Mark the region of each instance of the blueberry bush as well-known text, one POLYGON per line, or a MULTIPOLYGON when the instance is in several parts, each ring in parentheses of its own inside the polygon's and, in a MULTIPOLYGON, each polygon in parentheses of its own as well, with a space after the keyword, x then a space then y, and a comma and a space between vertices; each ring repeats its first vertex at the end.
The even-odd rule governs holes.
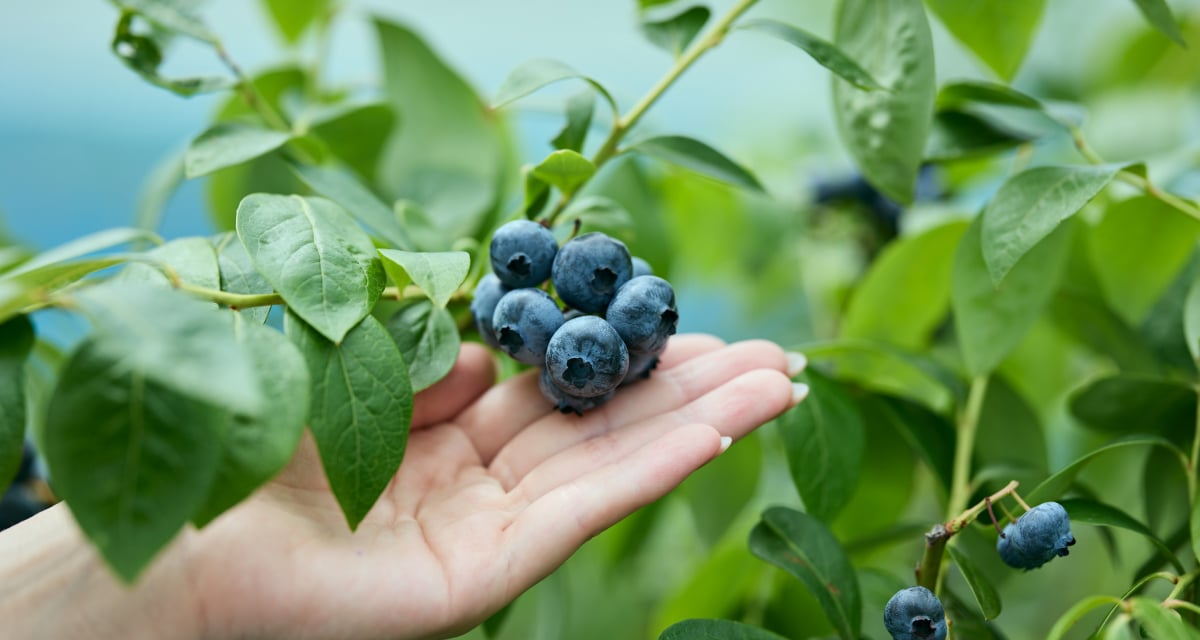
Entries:
POLYGON ((1200 6, 1154 0, 1114 3, 1126 14, 1120 31, 1100 34, 1043 22, 1055 0, 837 0, 832 24, 800 24, 769 3, 636 0, 629 26, 664 51, 662 78, 634 100, 552 57, 519 61, 495 94, 483 96, 412 28, 389 18, 348 13, 337 0, 264 1, 290 61, 261 71, 244 70, 192 4, 178 0, 115 0, 111 54, 145 81, 179 95, 221 95, 210 125, 150 176, 133 222, 36 254, 5 238, 0 246, 0 473, 6 508, 30 511, 31 441, 53 487, 114 572, 130 583, 185 526, 203 527, 279 472, 309 428, 349 528, 356 528, 403 461, 414 395, 447 374, 464 339, 488 342, 507 376, 539 366, 547 400, 562 410, 589 411, 630 374, 652 375, 653 360, 674 328, 772 338, 808 356, 809 399, 729 450, 674 492, 589 542, 571 561, 466 638, 728 638, 1200 638, 1200 432, 1197 428, 1200 349, 1200 169, 1193 121, 1200 59, 1200 6), (727 152, 643 118, 684 74, 700 76, 728 39, 781 40, 760 62, 786 81, 789 65, 820 64, 831 82, 832 145, 795 141, 787 156, 727 152), (382 73, 370 86, 338 84, 322 73, 338 20, 370 20, 382 73), (187 180, 202 180, 213 235, 164 239, 156 233, 168 199, 187 180), (556 103, 557 134, 534 155, 517 141, 522 102, 549 85, 572 90, 556 103), (211 50, 211 72, 181 78, 167 62, 177 41, 211 50), (90 330, 68 346, 34 329, 45 313, 77 314, 90 330), (1065 72, 1022 66, 1038 37, 1062 42, 1065 72), (969 56, 976 74, 943 78, 939 59, 969 56), (843 157, 854 165, 842 177, 813 170, 843 157))

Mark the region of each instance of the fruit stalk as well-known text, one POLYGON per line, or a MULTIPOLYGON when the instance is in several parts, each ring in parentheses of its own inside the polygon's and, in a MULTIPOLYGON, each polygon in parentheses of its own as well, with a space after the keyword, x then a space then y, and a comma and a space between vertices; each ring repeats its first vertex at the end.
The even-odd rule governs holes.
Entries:
POLYGON ((992 504, 1009 495, 1014 495, 1019 483, 1011 480, 1007 485, 973 506, 949 518, 946 522, 935 525, 925 536, 926 547, 921 562, 916 571, 917 584, 936 593, 941 571, 941 564, 945 546, 951 537, 967 526, 992 504))

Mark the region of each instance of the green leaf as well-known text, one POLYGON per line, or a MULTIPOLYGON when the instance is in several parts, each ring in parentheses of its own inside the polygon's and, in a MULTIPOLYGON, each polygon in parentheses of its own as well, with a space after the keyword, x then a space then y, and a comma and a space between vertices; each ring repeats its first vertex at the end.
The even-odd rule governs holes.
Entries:
MULTIPOLYGON (((55 490, 67 501, 78 524, 109 565, 125 582, 132 582, 153 556, 171 540, 205 499, 214 480, 219 461, 223 411, 194 397, 185 389, 162 385, 144 363, 132 362, 121 352, 125 342, 102 333, 85 339, 64 367, 49 404, 42 451, 55 482, 55 490)), ((170 365, 185 368, 189 361, 172 361, 170 365)))
POLYGON ((1172 14, 1169 6, 1165 0, 1134 0, 1146 20, 1156 29, 1182 47, 1186 47, 1186 43, 1181 33, 1177 22, 1172 14))
POLYGON ((626 229, 634 224, 632 217, 628 211, 617 202, 607 197, 595 195, 587 195, 574 198, 559 217, 560 228, 568 227, 567 223, 578 218, 584 228, 621 229, 626 229))
POLYGON ((1033 40, 1044 8, 1045 0, 974 0, 968 3, 957 0, 925 0, 930 8, 953 35, 1004 80, 1011 79, 1020 67, 1033 40))
POLYGON ((220 282, 218 261, 213 247, 207 239, 196 237, 189 237, 171 241, 144 253, 142 258, 150 263, 137 262, 126 266, 118 275, 116 279, 122 281, 151 283, 166 286, 172 286, 172 281, 162 272, 164 267, 172 269, 181 282, 214 290, 219 288, 220 282))
POLYGON ((1070 486, 1079 472, 1099 455, 1108 452, 1131 447, 1158 446, 1175 453, 1181 457, 1185 456, 1174 444, 1162 437, 1150 435, 1137 435, 1119 439, 1090 451, 1080 457, 1049 477, 1024 496, 1028 503, 1035 504, 1059 498, 1070 486))
POLYGON ((996 287, 983 257, 981 241, 981 221, 978 217, 964 234, 954 259, 952 278, 952 304, 955 326, 968 373, 974 378, 994 369, 1016 345, 1037 319, 1053 294, 1069 253, 1071 226, 1063 225, 1030 251, 1008 274, 1001 286, 996 287))
POLYGON ((962 550, 958 549, 956 545, 948 545, 946 549, 974 595, 985 620, 995 619, 1001 613, 1002 605, 999 594, 995 588, 962 550))
POLYGON ((595 173, 596 169, 592 162, 577 152, 569 149, 553 151, 540 163, 531 169, 530 175, 548 184, 558 188, 563 194, 569 197, 582 185, 586 183, 595 173))
POLYGON ((372 316, 368 315, 346 335, 341 344, 333 344, 310 326, 289 314, 285 325, 287 334, 303 353, 312 381, 312 405, 309 421, 330 486, 352 530, 356 529, 397 472, 406 448, 413 407, 413 391, 408 374, 408 366, 388 331, 372 316))
POLYGON ((937 411, 944 411, 953 406, 956 395, 966 396, 961 380, 928 359, 884 343, 861 340, 838 340, 804 345, 799 349, 813 362, 818 362, 839 379, 853 382, 869 389, 910 399, 937 411))
POLYGON ((749 545, 754 555, 784 570, 802 581, 818 600, 827 617, 842 640, 858 640, 861 621, 861 600, 856 575, 840 544, 820 521, 804 513, 783 507, 771 507, 764 512, 761 520, 751 531, 749 545))
POLYGON ((824 522, 830 523, 854 492, 861 470, 865 438, 862 417, 855 403, 841 385, 810 369, 798 379, 809 383, 811 393, 808 400, 789 410, 780 420, 780 428, 792 477, 808 512, 824 522))
POLYGON ((1100 166, 1054 167, 1039 167, 1025 171, 1007 180, 989 203, 982 215, 981 239, 983 255, 993 282, 998 285, 1019 261, 1065 220, 1077 212, 1108 185, 1121 168, 1115 165, 1100 166))
POLYGON ((1200 367, 1200 279, 1189 288, 1184 305, 1184 331, 1189 351, 1198 367, 1200 367))
POLYGON ((470 262, 469 254, 461 251, 443 252, 413 252, 382 249, 377 251, 384 260, 400 267, 410 276, 415 284, 424 291, 439 308, 444 308, 452 296, 465 280, 469 272, 470 262))
POLYGON ((946 110, 935 113, 925 149, 925 159, 931 162, 942 162, 970 158, 997 153, 1036 139, 1034 135, 1009 129, 986 118, 972 113, 954 110, 946 110))
POLYGON ((195 399, 250 415, 256 415, 262 408, 263 398, 250 360, 233 336, 231 315, 206 302, 173 290, 121 282, 110 282, 71 293, 70 301, 93 323, 95 338, 90 348, 95 354, 136 373, 147 380, 195 399))
POLYGON ((1073 605, 1057 619, 1046 636, 1046 640, 1062 640, 1073 626, 1088 613, 1095 609, 1120 604, 1121 599, 1111 596, 1096 595, 1087 597, 1073 605))
POLYGON ((310 378, 304 358, 297 348, 278 331, 234 315, 234 337, 249 356, 264 398, 263 410, 255 416, 226 412, 221 445, 221 458, 212 489, 203 505, 190 518, 197 527, 202 527, 247 497, 256 489, 279 472, 290 460, 303 433, 310 407, 310 378))
POLYGON ((394 214, 392 209, 385 204, 366 186, 350 172, 341 167, 326 165, 306 165, 290 161, 289 166, 294 174, 315 192, 337 203, 358 220, 394 246, 401 248, 411 248, 412 242, 407 231, 394 214))
POLYGON ((1178 612, 1166 608, 1157 600, 1146 597, 1135 597, 1127 601, 1130 605, 1129 610, 1134 620, 1140 623, 1144 629, 1148 637, 1157 640, 1195 640, 1200 637, 1200 632, 1184 623, 1178 612))
POLYGON ((397 118, 390 105, 376 102, 362 103, 343 103, 308 114, 306 122, 295 121, 292 126, 307 128, 320 139, 334 156, 353 170, 361 180, 370 183, 374 182, 382 152, 397 122, 397 118))
POLYGON ((1158 356, 1147 340, 1121 318, 1105 303, 1090 296, 1063 290, 1056 294, 1049 307, 1050 317, 1059 329, 1078 340, 1098 354, 1109 357, 1123 372, 1152 374, 1160 372, 1163 368, 1158 356))
MULTIPOLYGON (((273 292, 273 288, 254 267, 243 245, 234 232, 226 232, 216 239, 215 246, 220 274, 220 290, 228 292, 242 294, 267 294, 273 292)), ((263 306, 239 309, 238 313, 256 323, 261 324, 266 322, 271 307, 263 306)))
POLYGON ((444 377, 452 368, 457 359, 460 346, 460 339, 456 323, 453 317, 444 307, 436 306, 429 300, 418 300, 405 305, 387 321, 386 328, 398 347, 403 358, 408 364, 408 372, 413 393, 422 391, 444 377))
POLYGON ((112 0, 116 6, 127 12, 135 12, 152 24, 169 32, 185 35, 204 42, 215 43, 219 40, 195 12, 196 2, 189 0, 112 0))
POLYGON ((883 84, 884 91, 864 91, 839 78, 834 78, 833 89, 836 120, 840 136, 867 180, 889 198, 901 203, 910 203, 913 198, 916 180, 923 157, 932 114, 936 88, 932 37, 920 0, 895 0, 883 3, 872 0, 845 0, 839 4, 834 44, 883 84))
POLYGON ((682 136, 661 136, 641 140, 627 147, 625 151, 637 152, 657 158, 725 182, 753 191, 763 191, 763 188, 753 174, 715 149, 695 139, 682 136))
POLYGON ((186 149, 173 152, 161 160, 149 174, 141 186, 135 209, 135 227, 153 233, 159 228, 168 203, 185 179, 184 160, 186 149))
POLYGON ((1069 406, 1072 414, 1085 425, 1098 431, 1111 433, 1150 432, 1158 433, 1169 432, 1175 425, 1194 425, 1196 417, 1196 391, 1188 384, 1168 378, 1124 373, 1095 380, 1072 395, 1069 406))
POLYGON ((688 619, 674 624, 666 629, 659 635, 658 640, 785 640, 784 637, 763 629, 731 620, 688 619))
POLYGON ((538 58, 523 63, 511 71, 501 85, 492 103, 492 108, 497 109, 528 95, 550 84, 570 79, 579 79, 589 84, 609 105, 614 115, 619 113, 616 102, 606 89, 598 82, 580 73, 564 63, 552 59, 538 58))
MULTIPOLYGON (((739 440, 736 447, 732 447, 717 458, 694 472, 675 490, 687 503, 697 533, 705 545, 714 546, 721 544, 727 532, 737 527, 740 515, 755 498, 763 467, 763 445, 761 437, 750 437, 739 440)), ((744 546, 740 545, 741 557, 744 563, 744 546)))
POLYGON ((642 32, 649 41, 656 46, 667 51, 677 58, 684 52, 692 41, 700 32, 711 16, 711 12, 708 8, 701 6, 692 6, 671 17, 660 21, 644 22, 640 25, 642 32))
POLYGON ((1186 264, 1196 248, 1197 239, 1200 235, 1200 223, 1150 196, 1137 196, 1109 206, 1100 222, 1092 228, 1088 236, 1091 263, 1106 299, 1128 323, 1137 324, 1143 320, 1186 264))
POLYGON ((1006 85, 976 80, 966 80, 947 83, 938 90, 937 103, 939 109, 948 109, 961 107, 973 103, 1014 107, 1040 111, 1044 109, 1042 103, 1035 98, 1006 85))
POLYGON ((136 33, 133 28, 133 21, 137 13, 126 9, 118 20, 110 47, 112 52, 129 68, 138 74, 149 83, 182 96, 190 96, 198 94, 232 89, 237 85, 232 79, 216 76, 206 76, 179 78, 170 78, 160 75, 158 70, 163 61, 163 49, 165 44, 154 34, 136 33))
POLYGON ((253 193, 272 193, 287 194, 304 192, 305 186, 289 169, 287 161, 278 154, 268 154, 241 165, 220 170, 207 176, 205 193, 210 217, 215 228, 222 231, 235 229, 237 207, 243 198, 253 193))
POLYGON ((18 316, 0 324, 0 492, 9 485, 17 472, 22 457, 27 420, 25 365, 35 341, 35 329, 27 316, 18 316))
POLYGON ((840 49, 834 45, 808 32, 788 24, 768 19, 757 19, 745 23, 738 28, 757 31, 776 37, 805 51, 814 60, 857 88, 869 91, 883 88, 874 78, 871 74, 840 49))
POLYGON ((1096 501, 1082 498, 1060 499, 1059 503, 1065 508, 1072 523, 1082 523, 1100 526, 1119 528, 1135 532, 1143 536, 1156 547, 1166 560, 1172 563, 1179 572, 1186 571, 1169 547, 1161 540, 1144 524, 1116 507, 1096 501))
POLYGON ((552 145, 557 149, 569 149, 581 153, 594 115, 595 95, 590 89, 572 95, 567 99, 566 110, 566 122, 563 128, 552 141, 552 145))
POLYGON ((276 150, 291 140, 293 136, 292 132, 280 131, 249 124, 232 122, 222 122, 206 130, 191 142, 185 156, 185 172, 188 179, 199 177, 223 168, 238 165, 276 150))
POLYGON ((328 200, 254 193, 243 200, 237 211, 237 231, 254 266, 285 300, 291 310, 333 342, 340 342, 347 332, 369 313, 379 298, 385 283, 385 275, 371 240, 344 210, 328 200))
MULTIPOLYGON (((1043 429, 1041 416, 1003 375, 993 375, 990 379, 983 403, 974 445, 976 464, 979 468, 1008 468, 1004 482, 1014 479, 1021 481, 1024 487, 1045 477, 1048 471, 1047 436, 1043 429)), ((988 490, 998 490, 1000 485, 994 487, 976 478, 988 490)))
POLYGON ((893 398, 881 398, 881 413, 926 463, 943 489, 948 494, 952 480, 952 471, 956 434, 953 424, 944 417, 917 404, 893 398))
POLYGON ((949 310, 952 256, 969 223, 956 220, 915 235, 902 237, 884 247, 852 294, 841 325, 841 337, 853 339, 874 339, 908 349, 918 349, 927 344, 930 335, 943 320, 949 310))
POLYGON ((308 28, 331 10, 330 0, 264 0, 264 4, 278 29, 288 43, 296 43, 308 28))

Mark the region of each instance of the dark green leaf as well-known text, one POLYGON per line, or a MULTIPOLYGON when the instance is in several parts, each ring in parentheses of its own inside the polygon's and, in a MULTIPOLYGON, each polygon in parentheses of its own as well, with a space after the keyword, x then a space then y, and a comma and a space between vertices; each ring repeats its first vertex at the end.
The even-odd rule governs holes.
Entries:
POLYGON ((803 50, 817 62, 861 90, 873 90, 882 89, 881 85, 864 69, 848 55, 834 45, 808 32, 788 24, 768 19, 759 19, 746 22, 740 28, 758 31, 774 36, 803 50))
POLYGON ((939 109, 957 108, 972 103, 1017 107, 1041 111, 1044 107, 1040 101, 1007 85, 975 80, 965 80, 945 84, 938 90, 937 103, 939 109))
MULTIPOLYGON (((254 267, 243 245, 234 232, 225 232, 214 241, 220 273, 220 289, 227 292, 243 294, 265 294, 273 292, 273 288, 254 267)), ((268 306, 239 309, 239 314, 258 324, 265 323, 270 310, 268 306)))
POLYGON ((1047 634, 1046 640, 1062 640, 1070 629, 1074 625, 1088 613, 1095 609, 1112 606, 1120 603, 1121 599, 1111 596, 1102 596, 1098 595, 1085 598, 1074 605, 1060 616, 1047 634))
POLYGON ((395 341, 403 358, 408 364, 408 372, 413 392, 419 392, 441 379, 451 370, 458 356, 460 345, 460 338, 454 318, 444 307, 437 307, 429 300, 419 300, 405 305, 387 321, 387 330, 395 341))
POLYGON ((417 286, 422 289, 439 308, 444 308, 449 300, 462 284, 469 273, 470 257, 466 252, 459 251, 445 252, 412 252, 381 249, 377 251, 384 260, 402 268, 417 286))
POLYGON ((839 543, 821 522, 804 513, 781 507, 772 507, 765 511, 760 522, 755 526, 750 535, 750 549, 754 555, 781 568, 802 581, 817 599, 842 640, 858 640, 861 621, 861 601, 856 575, 839 543))
POLYGON ((524 199, 523 208, 527 219, 536 219, 539 214, 545 207, 551 194, 549 185, 543 180, 534 175, 532 165, 526 165, 521 168, 524 187, 524 199))
POLYGON ((1033 135, 1008 129, 985 118, 968 112, 953 110, 946 110, 935 113, 925 150, 925 159, 932 162, 940 162, 956 160, 997 153, 1036 139, 1033 135))
POLYGON ((286 325, 288 336, 301 348, 313 383, 310 424, 330 486, 352 530, 362 521, 394 476, 404 456, 413 408, 413 394, 408 375, 408 366, 387 330, 372 316, 368 315, 347 334, 341 344, 334 344, 304 322, 289 314, 286 325))
POLYGON ((1052 296, 1068 256, 1072 229, 1069 225, 1063 225, 1035 247, 1011 270, 999 287, 995 285, 983 257, 981 241, 981 220, 977 218, 964 235, 954 258, 952 281, 952 304, 959 343, 968 372, 973 377, 989 372, 999 364, 1030 328, 1052 296))
POLYGON ((1134 620, 1141 624, 1146 633, 1146 637, 1156 640, 1197 640, 1200 636, 1200 632, 1184 623, 1178 612, 1166 608, 1160 601, 1146 597, 1135 597, 1128 601, 1130 614, 1134 620))
POLYGON ((985 620, 994 619, 1001 613, 1002 605, 999 594, 995 588, 962 550, 958 549, 956 545, 948 545, 946 549, 974 595, 985 620))
POLYGON ((695 37, 704 27, 711 15, 711 11, 707 8, 702 6, 692 6, 673 16, 660 21, 646 22, 641 22, 641 29, 646 38, 653 44, 670 53, 677 58, 684 52, 695 37))
POLYGON ((530 170, 530 175, 552 186, 556 187, 567 196, 571 195, 594 175, 596 168, 592 162, 576 151, 567 149, 553 151, 540 163, 530 170))
MULTIPOLYGON (((187 389, 164 386, 145 370, 145 364, 124 357, 125 341, 99 333, 84 340, 63 369, 49 405, 42 450, 58 492, 70 506, 76 521, 110 566, 125 582, 132 582, 149 561, 181 529, 208 494, 219 464, 223 410, 194 398, 187 389)), ((188 360, 169 362, 173 366, 187 369, 188 360)))
POLYGON ((175 273, 180 282, 210 289, 218 289, 220 284, 218 261, 213 247, 207 239, 196 237, 188 237, 171 241, 144 253, 140 258, 146 262, 135 262, 125 267, 116 278, 122 281, 143 282, 172 286, 172 282, 164 273, 164 269, 169 269, 175 273))
POLYGON ((308 28, 331 10, 330 0, 264 0, 265 7, 269 12, 274 22, 287 42, 296 43, 308 28))
POLYGON ((337 166, 321 165, 305 165, 293 162, 288 165, 297 177, 317 193, 337 203, 354 217, 397 248, 407 248, 412 246, 408 233, 392 210, 384 203, 350 172, 337 166))
MULTIPOLYGON (((1196 557, 1200 558, 1200 495, 1198 495, 1191 509, 1191 514, 1189 524, 1191 542, 1192 550, 1196 557)), ((1195 473, 1194 468, 1191 472, 1195 473)))
POLYGON ((1196 220, 1149 196, 1137 196, 1108 207, 1102 220, 1092 228, 1088 238, 1092 266, 1104 292, 1104 297, 1126 321, 1135 324, 1143 320, 1188 261, 1195 249, 1200 227, 1196 220))
POLYGON ((724 536, 738 521, 738 517, 754 499, 763 467, 763 445, 760 437, 748 437, 742 439, 720 456, 691 474, 676 490, 687 502, 699 536, 705 544, 714 547, 721 543, 724 536))
POLYGON ((1070 486, 1079 472, 1099 455, 1107 452, 1130 447, 1157 446, 1176 453, 1182 457, 1183 453, 1169 441, 1159 436, 1147 435, 1137 435, 1116 440, 1108 444, 1089 451, 1049 477, 1024 496, 1028 503, 1035 504, 1059 498, 1070 486))
POLYGON ((310 407, 310 379, 304 358, 295 346, 278 331, 235 316, 234 327, 235 338, 249 356, 264 397, 263 410, 254 416, 226 412, 221 445, 222 453, 213 487, 202 507, 190 517, 199 528, 244 499, 283 468, 291 458, 303 433, 310 407))
POLYGON ((925 0, 929 6, 951 33, 1003 79, 1011 79, 1019 68, 1033 40, 1046 0, 974 0, 967 2, 956 0, 925 0))
POLYGON ((812 390, 808 400, 789 410, 780 420, 780 432, 784 441, 791 475, 809 513, 825 522, 830 523, 854 492, 861 469, 865 437, 862 417, 855 403, 841 385, 810 369, 799 378, 809 384, 812 390))
POLYGON ((1050 303, 1049 310, 1050 317, 1057 327, 1093 350, 1097 354, 1111 358, 1123 372, 1152 374, 1160 372, 1163 367, 1156 353, 1143 337, 1103 302, 1089 296, 1062 290, 1057 293, 1050 303))
POLYGON ((721 620, 691 619, 676 623, 664 630, 657 640, 785 640, 783 637, 769 631, 731 620, 721 620))
MULTIPOLYGON (((708 553, 703 556, 698 564, 654 611, 651 628, 665 628, 677 621, 702 616, 725 616, 734 615, 738 607, 763 579, 763 575, 772 569, 758 562, 747 562, 744 536, 727 536, 708 553)), ((654 530, 634 532, 648 534, 654 530)))
POLYGON ((280 131, 249 124, 229 122, 222 122, 205 131, 192 141, 185 156, 185 171, 188 178, 195 178, 226 167, 238 165, 276 150, 293 138, 292 132, 280 131))
POLYGON ((387 141, 395 126, 397 119, 389 104, 373 103, 341 103, 335 108, 325 109, 309 115, 307 122, 296 122, 294 126, 307 128, 321 140, 332 154, 349 167, 365 182, 374 183, 380 158, 387 141))
MULTIPOLYGON (((903 434, 891 424, 893 415, 878 397, 859 394, 855 396, 856 407, 861 413, 864 438, 863 456, 855 489, 832 523, 833 533, 844 543, 853 538, 861 540, 864 535, 887 531, 895 526, 903 516, 914 495, 918 455, 908 455, 909 443, 903 434)), ((924 496, 925 488, 921 486, 920 493, 924 496)))
POLYGON ((371 240, 344 210, 326 199, 262 194, 253 194, 242 201, 237 214, 237 231, 255 268, 282 296, 291 310, 332 341, 337 343, 374 307, 385 284, 385 274, 371 240))
POLYGON ((244 164, 214 172, 206 178, 206 198, 211 220, 217 230, 235 230, 237 207, 243 198, 253 193, 277 193, 281 194, 304 193, 305 185, 289 169, 288 162, 278 154, 268 154, 244 164))
POLYGON ((159 74, 159 67, 163 61, 163 49, 165 44, 154 34, 136 33, 133 28, 135 12, 126 10, 118 21, 110 47, 112 51, 124 64, 151 84, 183 96, 233 89, 237 85, 232 79, 216 76, 207 76, 180 78, 169 78, 159 74))
POLYGON ((1194 361, 1200 366, 1200 279, 1189 289, 1184 305, 1184 331, 1188 348, 1194 361))
POLYGON ((998 285, 1020 260, 1069 217, 1073 215, 1106 187, 1120 169, 1116 164, 1107 166, 1039 167, 1024 171, 1005 182, 983 212, 981 238, 983 255, 993 282, 998 285))
POLYGON ((835 114, 841 139, 869 182, 891 199, 904 204, 912 201, 917 176, 923 157, 932 114, 936 88, 933 45, 928 23, 920 0, 894 0, 884 3, 873 0, 845 0, 839 4, 834 43, 882 84, 886 90, 864 91, 836 77, 833 85, 835 114))
POLYGON ((615 101, 606 89, 598 82, 578 72, 564 63, 551 59, 540 58, 527 61, 511 71, 501 85, 492 104, 492 108, 496 109, 530 94, 550 84, 569 79, 579 79, 587 83, 599 93, 610 106, 615 115, 619 111, 615 101))
POLYGON ((1121 434, 1135 432, 1164 433, 1174 425, 1194 425, 1196 417, 1196 391, 1188 384, 1171 379, 1139 374, 1120 374, 1098 379, 1073 394, 1070 401, 1070 410, 1083 424, 1098 431, 1121 434))
POLYGON ((1021 394, 1002 375, 992 375, 984 399, 978 424, 974 449, 978 467, 1003 467, 1009 470, 1001 484, 1013 479, 1021 480, 1023 487, 1028 483, 1035 483, 1046 476, 1048 468, 1047 438, 1042 426, 1042 421, 1037 412, 1021 394))
POLYGON ((1096 501, 1082 498, 1059 499, 1059 502, 1067 511, 1072 524, 1083 523, 1099 526, 1122 528, 1140 534, 1155 546, 1165 559, 1173 564, 1180 573, 1185 570, 1167 545, 1161 540, 1144 524, 1116 507, 1096 501))
POLYGON ((185 178, 184 165, 185 150, 179 150, 165 157, 149 174, 142 185, 136 205, 135 224, 137 228, 154 233, 159 227, 168 203, 185 178))
POLYGON ((1186 47, 1186 44, 1181 33, 1177 22, 1174 17, 1166 0, 1134 0, 1146 20, 1156 29, 1181 46, 1186 47))
POLYGON ((883 343, 855 340, 840 340, 806 345, 800 348, 811 361, 821 363, 836 377, 878 391, 911 399, 937 411, 944 411, 953 406, 956 395, 966 395, 961 381, 935 363, 923 357, 883 343))
POLYGON ((624 150, 642 153, 683 167, 722 181, 755 191, 763 191, 762 187, 753 174, 718 151, 700 141, 682 136, 661 136, 638 141, 624 150))
POLYGON ((18 316, 0 324, 0 493, 13 480, 21 461, 27 421, 25 366, 35 341, 35 333, 33 325, 27 316, 18 316))
POLYGON ((883 407, 881 414, 888 418, 888 423, 896 429, 925 462, 933 473, 943 489, 948 492, 951 485, 953 459, 956 436, 953 424, 942 416, 914 403, 892 398, 881 398, 883 407))
POLYGON ((594 113, 595 96, 591 89, 574 94, 567 99, 566 110, 566 122, 563 128, 552 141, 552 145, 557 149, 567 149, 582 152, 594 113))
POLYGON ((908 349, 918 349, 926 345, 931 333, 943 320, 949 309, 952 255, 969 223, 956 221, 927 230, 917 235, 903 237, 885 246, 852 294, 841 327, 841 337, 853 339, 874 339, 908 349))
POLYGON ((954 621, 955 638, 975 640, 1007 640, 1005 636, 978 614, 975 608, 970 606, 960 597, 949 589, 943 589, 939 595, 943 603, 947 618, 954 621))

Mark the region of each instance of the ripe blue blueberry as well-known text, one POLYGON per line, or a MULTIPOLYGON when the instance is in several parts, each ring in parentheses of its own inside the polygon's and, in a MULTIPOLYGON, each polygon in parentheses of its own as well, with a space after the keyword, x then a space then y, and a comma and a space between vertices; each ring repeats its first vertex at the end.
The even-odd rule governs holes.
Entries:
POLYGON ((1006 525, 997 544, 998 552, 1005 563, 1015 568, 1028 570, 1040 567, 1055 557, 1068 555, 1070 546, 1074 545, 1076 541, 1071 532, 1068 514, 1063 506, 1056 502, 1047 502, 1035 506, 1019 518, 1016 522, 1006 525))
POLYGON ((539 387, 544 397, 554 405, 555 409, 565 414, 570 412, 580 416, 585 412, 600 406, 609 400, 614 394, 614 390, 595 397, 581 397, 570 394, 560 388, 552 381, 548 370, 543 368, 539 377, 539 387))
POLYGON ((566 242, 559 250, 554 259, 551 276, 556 292, 566 305, 588 313, 602 313, 620 287, 632 278, 632 259, 626 246, 621 242, 602 233, 594 232, 581 235, 566 242))
POLYGON ((605 317, 621 337, 631 351, 644 353, 661 352, 670 336, 675 334, 679 318, 672 286, 665 280, 653 275, 635 277, 620 288, 608 307, 605 317))
POLYGON ((632 276, 636 278, 636 277, 644 275, 655 275, 651 266, 645 259, 636 256, 632 257, 632 276))
POLYGON ((947 635, 947 627, 943 605, 937 597, 925 587, 913 586, 902 590, 893 595, 886 605, 884 613, 885 627, 894 640, 944 640, 947 635))
POLYGON ((496 306, 500 300, 510 289, 502 284, 494 274, 486 274, 477 284, 470 307, 476 326, 484 341, 494 348, 499 349, 500 347, 495 335, 492 322, 496 306))
POLYGON ((492 324, 499 347, 516 360, 526 364, 539 365, 543 363, 551 336, 563 325, 563 314, 551 296, 539 289, 531 288, 513 289, 505 294, 497 304, 493 315, 492 324))
POLYGON ((528 220, 514 220, 503 225, 494 233, 490 245, 490 259, 493 270, 502 283, 512 288, 534 287, 546 281, 550 276, 552 267, 558 248, 557 242, 550 230, 538 223, 528 220))
POLYGON ((617 387, 626 375, 629 365, 628 350, 617 332, 603 319, 596 316, 582 316, 565 322, 553 336, 547 346, 545 363, 550 379, 554 385, 573 396, 584 398, 593 398, 605 395, 617 387))

